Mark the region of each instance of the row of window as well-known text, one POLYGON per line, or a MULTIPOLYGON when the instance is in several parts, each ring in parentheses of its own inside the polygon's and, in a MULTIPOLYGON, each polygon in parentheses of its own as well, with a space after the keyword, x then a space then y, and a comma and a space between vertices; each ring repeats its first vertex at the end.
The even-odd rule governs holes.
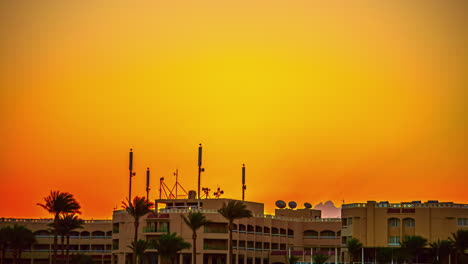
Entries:
POLYGON ((457 221, 458 226, 468 226, 468 218, 458 218, 457 221))
MULTIPOLYGON (((400 219, 396 218, 391 218, 389 219, 388 220, 388 226, 391 227, 400 227, 400 219)), ((406 218, 402 220, 405 227, 415 227, 415 220, 412 218, 406 218)))
MULTIPOLYGON (((108 232, 100 231, 95 231, 91 232, 85 231, 80 232, 76 231, 72 231, 71 233, 70 231, 70 237, 73 238, 87 238, 85 239, 92 238, 101 238, 112 237, 112 231, 106 231, 108 232)), ((54 235, 50 232, 46 230, 40 230, 35 232, 34 231, 35 236, 39 238, 47 238, 54 235)))

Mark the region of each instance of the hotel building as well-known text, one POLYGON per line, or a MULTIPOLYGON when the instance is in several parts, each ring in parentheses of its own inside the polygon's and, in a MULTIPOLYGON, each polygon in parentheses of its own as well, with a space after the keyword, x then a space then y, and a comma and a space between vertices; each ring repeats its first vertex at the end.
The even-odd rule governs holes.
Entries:
MULTIPOLYGON (((446 239, 459 229, 468 229, 468 205, 433 201, 422 203, 418 201, 407 203, 374 202, 346 204, 342 208, 342 219, 321 218, 321 211, 312 209, 276 209, 274 215, 264 214, 264 204, 245 201, 248 209, 252 211, 253 217, 234 221, 233 244, 234 264, 265 264, 286 263, 286 257, 290 254, 299 257, 300 262, 310 263, 311 255, 319 253, 329 255, 328 263, 341 263, 349 261, 346 246, 347 240, 352 237, 359 239, 364 245, 366 262, 375 262, 375 248, 384 247, 398 247, 404 235, 417 235, 427 238, 429 242, 446 239)), ((228 243, 228 234, 227 221, 217 212, 229 199, 202 199, 199 204, 197 199, 161 199, 156 201, 155 211, 141 218, 138 232, 139 239, 148 240, 156 239, 167 232, 174 232, 181 236, 188 242, 192 243, 192 232, 181 219, 191 211, 200 211, 210 220, 210 224, 198 230, 196 263, 213 264, 226 263, 228 243)), ((131 264, 131 250, 129 246, 133 240, 134 231, 133 218, 122 210, 115 210, 112 220, 87 220, 83 228, 73 232, 70 241, 70 254, 81 253, 91 255, 96 264, 131 264)), ((16 224, 24 225, 35 233, 37 241, 30 249, 24 251, 22 255, 23 263, 50 263, 53 235, 50 231, 51 219, 4 219, 0 220, 0 227, 16 224)), ((192 249, 180 251, 178 259, 179 264, 191 263, 192 249)), ((158 263, 158 258, 156 249, 147 249, 146 254, 147 263, 158 263)), ((5 264, 11 263, 11 252, 7 252, 5 264)))

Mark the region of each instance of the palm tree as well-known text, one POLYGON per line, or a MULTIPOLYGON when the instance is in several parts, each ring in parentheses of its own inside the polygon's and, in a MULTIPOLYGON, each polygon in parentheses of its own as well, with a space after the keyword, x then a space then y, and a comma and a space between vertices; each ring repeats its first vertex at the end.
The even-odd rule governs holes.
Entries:
POLYGON ((148 250, 149 244, 147 241, 143 240, 138 240, 136 244, 133 241, 132 244, 129 246, 128 247, 133 250, 132 251, 136 252, 137 258, 137 262, 141 262, 142 259, 147 248, 148 250))
POLYGON ((407 260, 410 264, 414 262, 413 261, 414 257, 418 258, 419 254, 424 247, 425 247, 427 243, 427 239, 420 236, 407 236, 406 234, 400 244, 402 250, 405 255, 407 260))
POLYGON ((229 239, 228 256, 227 264, 230 264, 232 261, 232 236, 233 224, 234 220, 239 219, 245 218, 252 217, 252 212, 246 208, 246 205, 240 201, 232 200, 227 203, 224 203, 221 209, 217 210, 221 215, 228 220, 229 239))
POLYGON ((453 245, 452 241, 448 240, 437 240, 437 241, 430 243, 429 244, 432 250, 432 254, 434 259, 434 263, 442 263, 446 258, 450 256, 450 254, 453 250, 453 245))
POLYGON ((45 204, 38 203, 37 205, 39 205, 50 213, 54 215, 54 227, 53 264, 56 264, 57 260, 57 241, 58 235, 57 231, 58 223, 60 215, 69 214, 82 214, 79 210, 81 207, 72 194, 65 192, 55 191, 51 191, 49 195, 44 198, 45 204))
POLYGON ((175 233, 168 233, 161 236, 156 240, 152 240, 152 248, 157 249, 158 253, 161 257, 162 261, 171 263, 175 263, 174 260, 180 250, 187 249, 191 247, 190 243, 186 242, 183 238, 179 236, 175 233))
POLYGON ((314 263, 317 264, 321 264, 325 263, 328 259, 329 257, 327 255, 321 254, 317 254, 313 256, 314 263))
POLYGON ((17 263, 18 259, 21 259, 21 255, 23 250, 31 247, 32 244, 36 242, 35 236, 33 232, 29 229, 24 226, 15 224, 11 230, 10 245, 10 246, 13 251, 13 264, 17 263))
MULTIPOLYGON (((465 258, 466 258, 465 250, 467 250, 468 248, 468 230, 459 229, 456 233, 452 233, 452 238, 448 239, 453 242, 454 249, 457 254, 457 263, 465 258)), ((463 262, 459 262, 461 263, 463 263, 463 262)))
POLYGON ((193 242, 192 247, 192 264, 196 264, 196 249, 197 231, 199 228, 211 222, 211 221, 207 220, 203 213, 199 212, 190 212, 187 217, 181 215, 182 218, 186 224, 192 231, 192 238, 193 242))
POLYGON ((84 222, 85 221, 81 219, 77 216, 79 215, 77 215, 69 214, 65 215, 61 218, 60 217, 58 225, 59 231, 58 231, 62 236, 62 255, 64 255, 64 243, 63 241, 65 236, 66 238, 66 248, 65 246, 66 254, 66 263, 68 264, 69 262, 69 253, 70 235, 71 231, 75 230, 76 229, 83 228, 84 222))
MULTIPOLYGON (((139 219, 143 216, 151 212, 153 207, 154 203, 151 202, 144 197, 135 196, 132 203, 130 200, 126 201, 129 203, 123 202, 122 201, 122 206, 126 211, 126 212, 134 218, 134 239, 133 243, 136 245, 138 242, 138 235, 139 219)), ((137 256, 136 251, 136 247, 133 251, 133 264, 136 264, 136 260, 137 256)))
POLYGON ((11 231, 12 233, 12 228, 9 226, 5 226, 7 227, 0 228, 0 245, 1 255, 0 264, 3 264, 3 260, 5 259, 5 254, 9 245, 10 241, 10 239, 12 236, 11 231))
POLYGON ((358 239, 354 238, 351 238, 347 241, 346 246, 347 247, 349 254, 350 258, 350 262, 352 262, 356 261, 357 256, 359 256, 359 254, 363 246, 363 245, 358 239))
POLYGON ((286 255, 286 258, 287 264, 295 264, 299 261, 299 257, 292 255, 291 254, 288 258, 286 255))

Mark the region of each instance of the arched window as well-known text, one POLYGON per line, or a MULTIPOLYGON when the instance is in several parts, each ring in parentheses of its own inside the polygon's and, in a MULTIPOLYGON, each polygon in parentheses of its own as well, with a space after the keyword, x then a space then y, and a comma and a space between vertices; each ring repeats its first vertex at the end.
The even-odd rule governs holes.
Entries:
POLYGON ((317 239, 318 237, 318 232, 314 230, 305 230, 303 234, 304 238, 313 239, 317 239))
POLYGON ((239 224, 239 232, 244 232, 245 234, 246 230, 246 226, 242 224, 239 224))
POLYGON ((392 218, 388 219, 388 226, 391 227, 399 227, 400 225, 400 219, 396 218, 392 218))
POLYGON ((272 230, 272 235, 274 236, 278 236, 279 235, 279 231, 278 228, 273 227, 271 230, 272 230))
POLYGON ((94 238, 105 238, 105 232, 101 231, 94 231, 91 233, 91 237, 94 238))
POLYGON ((403 223, 405 227, 415 227, 415 219, 411 218, 405 218, 404 220, 403 218, 403 223))
POLYGON ((320 232, 320 238, 323 239, 334 239, 335 237, 335 232, 330 230, 325 230, 320 232))
POLYGON ((82 231, 80 234, 82 239, 85 238, 86 239, 90 237, 90 233, 87 231, 82 231))
POLYGON ((42 238, 51 236, 50 235, 50 233, 46 230, 41 230, 34 232, 34 233, 37 238, 42 238))
POLYGON ((263 230, 261 226, 255 226, 255 232, 258 233, 262 233, 262 229, 263 230))
POLYGON ((254 231, 254 226, 252 225, 248 225, 247 228, 247 232, 249 233, 253 233, 254 231))
POLYGON ((70 234, 70 238, 78 238, 79 236, 79 232, 77 231, 71 231, 70 234))
POLYGON ((269 235, 270 233, 270 228, 268 227, 264 227, 263 233, 269 235))

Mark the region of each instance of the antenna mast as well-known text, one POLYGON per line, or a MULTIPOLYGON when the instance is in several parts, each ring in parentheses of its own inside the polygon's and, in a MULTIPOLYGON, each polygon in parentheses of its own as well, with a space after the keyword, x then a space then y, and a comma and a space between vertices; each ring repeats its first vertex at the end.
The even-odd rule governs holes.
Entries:
POLYGON ((246 200, 245 199, 245 192, 246 188, 245 179, 245 164, 243 164, 242 169, 242 201, 246 200))
POLYGON ((150 183, 150 170, 151 169, 147 168, 146 175, 146 193, 147 193, 146 197, 149 202, 150 183))
POLYGON ((199 144, 198 153, 198 193, 197 191, 198 199, 198 208, 200 208, 200 197, 201 199, 200 190, 201 176, 201 172, 204 172, 204 168, 202 168, 202 144, 199 144))
POLYGON ((130 149, 129 156, 129 194, 128 198, 130 203, 132 199, 131 193, 132 189, 132 177, 136 175, 135 174, 133 171, 133 151, 134 150, 130 149))

